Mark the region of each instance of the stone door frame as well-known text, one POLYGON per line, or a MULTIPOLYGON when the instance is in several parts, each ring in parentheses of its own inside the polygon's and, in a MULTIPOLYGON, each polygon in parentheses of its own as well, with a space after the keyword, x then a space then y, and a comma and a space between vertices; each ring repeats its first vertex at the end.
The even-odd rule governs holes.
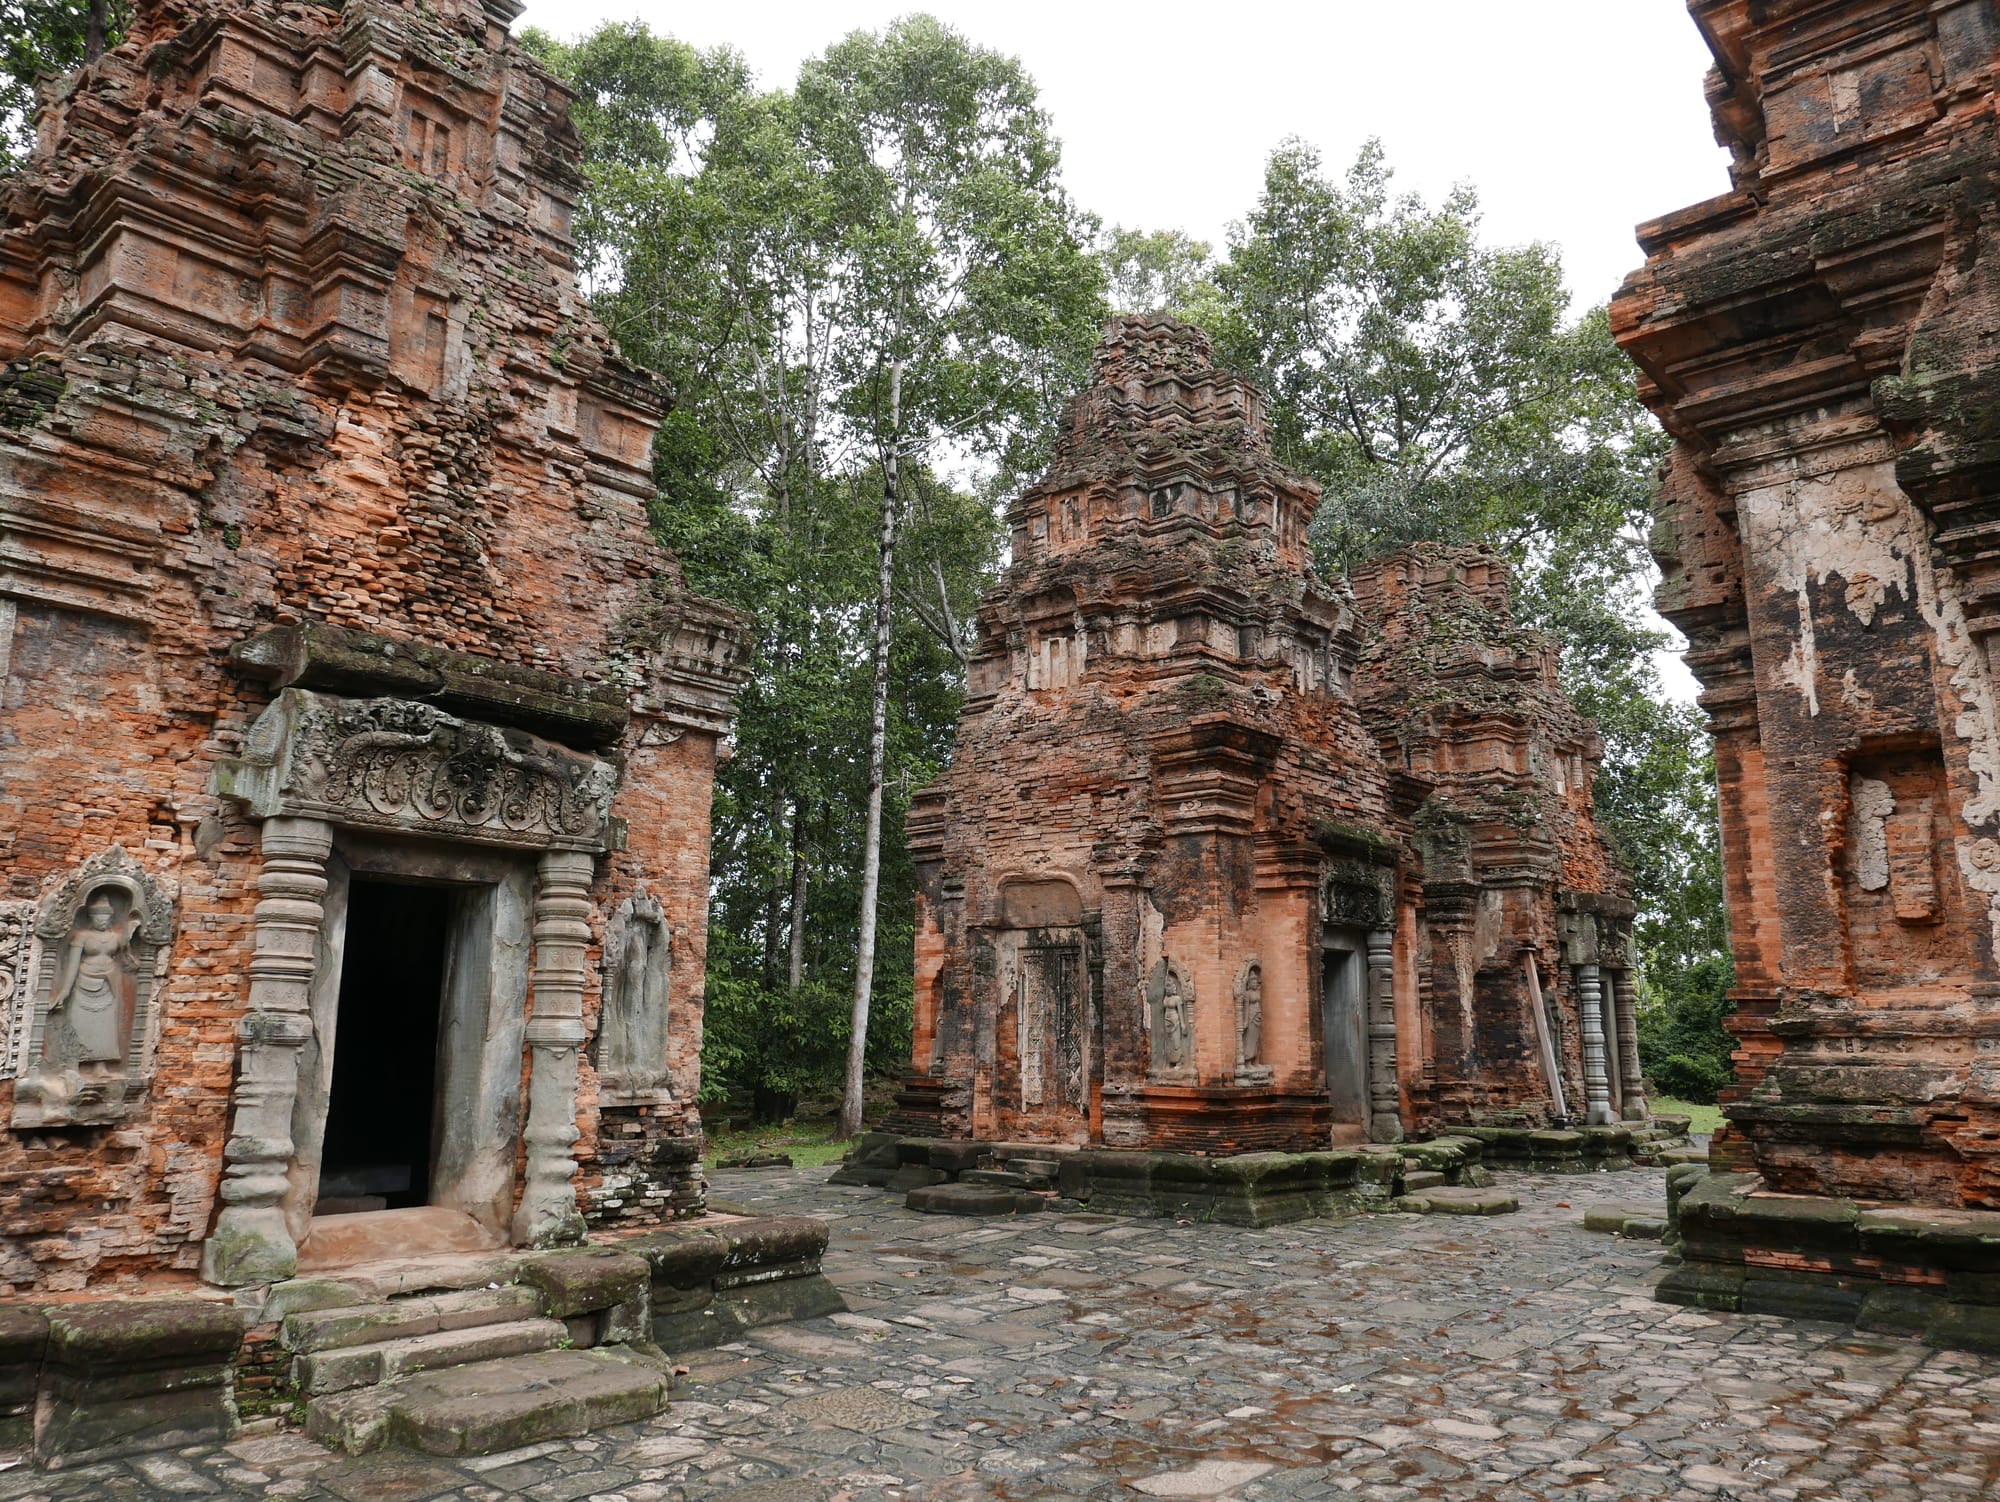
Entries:
POLYGON ((521 1130, 521 1058, 525 1046, 534 867, 518 856, 451 845, 386 840, 335 828, 315 970, 308 992, 313 1031, 301 1051, 285 1218, 295 1243, 303 1244, 316 1204, 332 1072, 342 1046, 337 1023, 347 936, 348 893, 353 879, 386 879, 443 888, 453 893, 454 916, 440 1001, 435 1170, 430 1203, 462 1211, 497 1235, 508 1236, 517 1182, 516 1159, 521 1130))
POLYGON ((619 775, 605 762, 529 736, 452 715, 416 700, 343 698, 288 687, 250 729, 244 757, 217 763, 213 789, 261 822, 261 858, 248 1007, 238 1026, 239 1062, 217 1219, 203 1247, 202 1278, 215 1285, 238 1286, 282 1281, 297 1272, 297 1180, 306 1173, 295 1133, 305 1051, 314 1038, 314 983, 326 945, 328 866, 337 835, 401 836, 436 852, 501 851, 534 868, 527 985, 532 1010, 522 1030, 529 1056, 524 1175, 510 1230, 514 1244, 540 1246, 579 1241, 584 1230, 574 1183, 578 1073, 594 863, 615 830, 608 811, 619 775))

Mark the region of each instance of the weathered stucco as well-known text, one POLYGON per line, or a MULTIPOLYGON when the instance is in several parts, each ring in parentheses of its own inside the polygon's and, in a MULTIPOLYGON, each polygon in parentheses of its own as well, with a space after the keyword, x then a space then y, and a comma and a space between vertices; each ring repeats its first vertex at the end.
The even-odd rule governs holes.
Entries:
POLYGON ((1613 303, 1614 332, 1643 370, 1642 393, 1677 441, 1660 499, 1661 609, 1685 631, 1717 743, 1737 990, 1738 1079, 1718 1157, 1781 1190, 2000 1209, 2000 1023, 1992 1012, 2000 938, 2000 744, 1991 657, 1996 598, 1993 332, 2000 323, 1991 227, 1997 162, 1991 135, 2000 22, 1989 0, 1848 0, 1840 5, 1691 0, 1716 62, 1708 88, 1719 137, 1734 154, 1732 192, 1640 228, 1648 260, 1613 303))

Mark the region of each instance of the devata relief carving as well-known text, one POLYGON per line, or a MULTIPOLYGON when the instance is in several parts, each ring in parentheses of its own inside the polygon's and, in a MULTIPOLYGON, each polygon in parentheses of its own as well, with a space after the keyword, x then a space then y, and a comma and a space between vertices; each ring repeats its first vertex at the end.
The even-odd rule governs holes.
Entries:
POLYGON ((603 1009, 599 1027, 597 1065, 601 1090, 610 1098, 637 1099, 659 1093, 671 1099, 671 1081, 668 1067, 672 962, 671 937, 661 903, 644 889, 623 901, 613 918, 605 940, 603 1009))
POLYGON ((1191 1062, 1191 1040, 1194 1004, 1191 984, 1183 971, 1169 960, 1163 959, 1157 963, 1148 979, 1147 1000, 1151 1012, 1155 1074, 1169 1074, 1185 1070, 1191 1062))
POLYGON ((1253 961, 1246 968, 1237 986, 1239 1042, 1239 1062, 1245 1065, 1256 1065, 1261 1061, 1263 1012, 1261 965, 1253 961))
MULTIPOLYGON (((1489 1118, 1548 1120, 1563 1086, 1582 1099, 1582 1047, 1539 1067, 1521 955, 1553 952, 1558 897, 1588 895, 1608 926, 1630 919, 1624 880, 1595 829, 1589 797, 1598 740, 1563 697, 1550 641, 1510 621, 1505 565, 1477 549, 1413 548, 1342 582, 1316 573, 1305 541, 1319 492, 1274 459, 1259 392, 1214 364, 1205 334, 1166 318, 1130 316, 1107 325, 1092 385, 1071 402, 1050 471, 1011 504, 1012 564, 984 604, 951 769, 913 802, 907 826, 919 879, 914 1051, 897 1125, 922 1132, 1211 1152, 1309 1149, 1489 1118), (1417 1037, 1400 1037, 1398 1020, 1429 1008, 1417 1037)), ((1584 997, 1576 970, 1562 970, 1552 1001, 1572 1016, 1584 997)), ((1622 1098, 1599 1103, 1644 1113, 1636 1070, 1622 1098)))
POLYGON ((154 881, 121 849, 115 848, 70 876, 45 903, 37 927, 40 962, 32 980, 28 1026, 12 1121, 16 1127, 95 1125, 122 1119, 145 1088, 147 1038, 158 957, 173 935, 173 906, 154 881))

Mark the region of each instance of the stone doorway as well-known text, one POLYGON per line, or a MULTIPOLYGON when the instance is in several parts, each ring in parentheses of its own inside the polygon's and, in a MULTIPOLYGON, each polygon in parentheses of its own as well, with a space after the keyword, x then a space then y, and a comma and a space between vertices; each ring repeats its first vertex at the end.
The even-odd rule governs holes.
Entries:
POLYGON ((342 832, 327 866, 327 892, 311 994, 312 1032, 301 1061, 287 1212, 305 1269, 322 1269, 379 1256, 467 1250, 506 1244, 516 1196, 534 877, 525 861, 439 842, 408 842, 342 832))
POLYGON ((334 1034, 341 1040, 331 1071, 315 1211, 320 1216, 429 1205, 439 1123, 439 1043, 445 970, 453 923, 453 894, 449 888, 354 879, 349 892, 334 1034))
POLYGON ((1332 1110, 1332 1142, 1339 1146, 1369 1141, 1368 1040, 1366 1005, 1367 962, 1365 936, 1358 931, 1329 933, 1322 947, 1322 1040, 1325 1080, 1332 1110))
POLYGON ((1037 929, 1019 936, 1012 946, 1018 953, 1016 1008, 1021 1095, 1023 1114, 1040 1117, 1043 1127, 1057 1137, 1082 1139, 1088 1135, 1089 1077, 1090 1070, 1084 937, 1081 931, 1037 929))

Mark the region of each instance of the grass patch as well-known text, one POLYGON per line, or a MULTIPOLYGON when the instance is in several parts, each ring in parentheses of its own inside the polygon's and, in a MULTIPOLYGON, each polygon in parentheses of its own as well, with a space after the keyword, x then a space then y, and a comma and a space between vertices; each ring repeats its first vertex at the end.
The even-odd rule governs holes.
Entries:
POLYGON ((720 1159, 762 1152, 779 1152, 789 1154, 795 1167, 819 1167, 840 1160, 845 1154, 850 1142, 834 1139, 835 1120, 796 1120, 774 1125, 711 1132, 707 1137, 703 1164, 708 1171, 716 1169, 720 1159))
POLYGON ((1715 1105, 1695 1103, 1663 1097, 1652 1097, 1649 1103, 1655 1113, 1685 1115, 1691 1118, 1690 1134, 1713 1134, 1721 1125, 1724 1119, 1720 1108, 1715 1105))

